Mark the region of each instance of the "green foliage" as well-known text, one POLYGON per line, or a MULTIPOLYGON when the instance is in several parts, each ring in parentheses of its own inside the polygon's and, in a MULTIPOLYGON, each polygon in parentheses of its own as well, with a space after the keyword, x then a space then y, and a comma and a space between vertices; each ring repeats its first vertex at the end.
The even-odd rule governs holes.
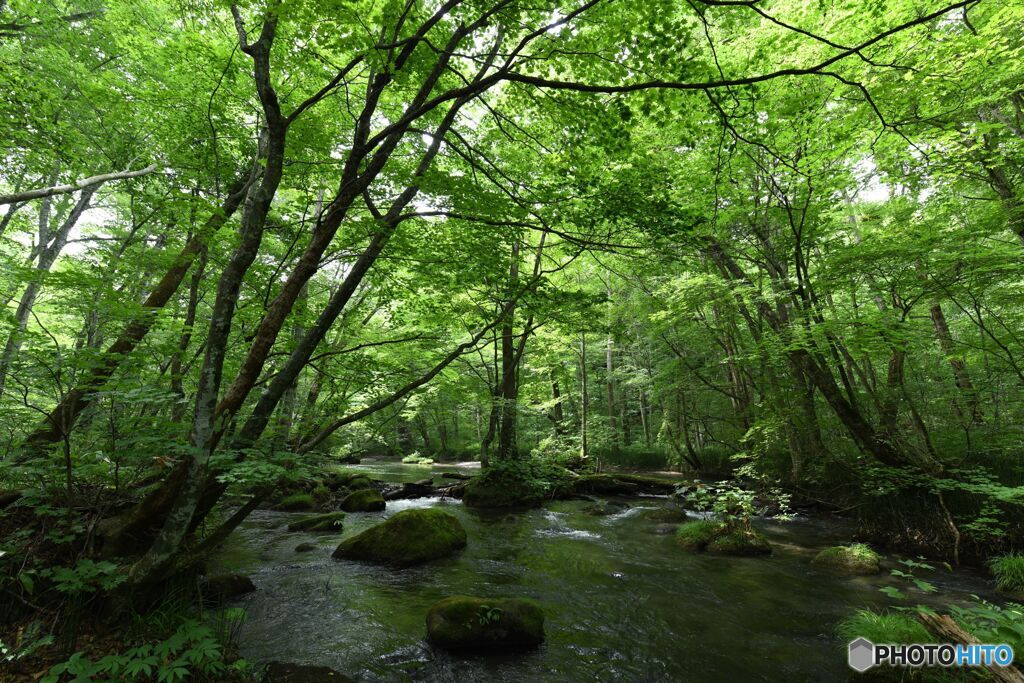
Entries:
POLYGON ((935 642, 934 638, 912 615, 905 612, 887 612, 881 613, 868 610, 861 610, 843 619, 836 627, 837 636, 845 643, 862 636, 875 643, 891 643, 898 644, 935 642))
POLYGON ((687 501, 696 509, 713 513, 718 519, 728 527, 750 528, 750 519, 755 513, 753 492, 747 491, 728 481, 723 481, 713 485, 694 487, 687 495, 687 501))
POLYGON ((73 595, 112 590, 126 579, 125 575, 119 572, 119 568, 115 563, 105 561, 97 562, 87 559, 81 559, 72 567, 50 567, 41 571, 40 576, 50 579, 55 589, 60 592, 69 595, 73 595))
POLYGON ((159 683, 177 683, 199 677, 215 678, 229 670, 222 657, 221 647, 210 628, 195 621, 186 621, 172 636, 161 642, 143 644, 119 654, 108 655, 96 661, 90 660, 81 653, 74 654, 65 662, 55 666, 42 678, 43 683, 58 683, 67 677, 81 683, 99 683, 105 681, 155 681, 159 683))
POLYGON ((950 612, 958 624, 962 625, 982 643, 1006 643, 1012 646, 1015 652, 1024 648, 1024 606, 1013 602, 1002 606, 975 597, 975 603, 967 605, 949 605, 950 612))
POLYGON ((1024 555, 1018 554, 1009 554, 994 558, 990 561, 989 566, 996 579, 997 588, 1001 591, 1020 594, 1024 593, 1024 555))
POLYGON ((645 470, 664 470, 668 465, 668 455, 662 450, 643 446, 638 444, 625 447, 615 450, 603 451, 597 455, 605 465, 618 468, 645 470))

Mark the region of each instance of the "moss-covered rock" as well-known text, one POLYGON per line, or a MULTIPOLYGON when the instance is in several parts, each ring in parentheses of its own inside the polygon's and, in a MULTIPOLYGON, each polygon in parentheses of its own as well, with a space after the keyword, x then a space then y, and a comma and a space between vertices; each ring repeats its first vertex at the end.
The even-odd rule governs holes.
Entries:
POLYGON ((386 503, 380 492, 375 489, 369 488, 354 491, 345 497, 340 504, 341 509, 347 512, 357 512, 380 511, 385 509, 386 503))
POLYGON ((315 501, 312 495, 307 493, 296 493, 285 497, 279 500, 274 506, 275 509, 283 511, 309 511, 314 509, 316 505, 315 501))
POLYGON ((880 570, 880 556, 868 546, 863 544, 854 544, 846 546, 836 546, 824 549, 811 561, 815 567, 851 574, 877 574, 880 570))
POLYGON ((687 550, 700 551, 704 550, 719 530, 720 524, 710 520, 694 520, 681 525, 676 531, 676 542, 687 550))
POLYGON ((720 530, 708 544, 706 550, 712 553, 737 556, 753 556, 770 555, 772 551, 770 543, 759 533, 751 529, 744 530, 739 528, 730 530, 720 530))
POLYGON ((676 540, 678 544, 687 549, 695 552, 705 550, 712 553, 739 556, 755 556, 772 554, 771 545, 763 536, 754 530, 728 526, 720 522, 709 520, 695 520, 682 525, 676 530, 676 540))
POLYGON ((544 616, 540 607, 532 601, 514 598, 499 599, 461 596, 453 596, 440 601, 431 607, 426 618, 428 638, 433 644, 446 649, 463 650, 536 647, 544 641, 544 616))
POLYGON ((346 488, 352 491, 367 489, 373 488, 373 481, 364 475, 357 475, 349 480, 346 485, 346 488))
POLYGON ((450 555, 466 545, 466 532, 457 518, 450 513, 434 508, 404 510, 386 521, 342 542, 332 555, 337 559, 347 559, 365 561, 402 567, 422 563, 450 555))
POLYGON ((311 532, 330 531, 339 531, 342 529, 345 512, 331 512, 328 513, 310 516, 296 521, 289 524, 287 528, 290 532, 303 531, 311 532))
POLYGON ((354 490, 364 488, 371 488, 374 484, 364 473, 341 469, 336 469, 329 472, 324 479, 323 484, 333 491, 337 491, 343 489, 354 490))

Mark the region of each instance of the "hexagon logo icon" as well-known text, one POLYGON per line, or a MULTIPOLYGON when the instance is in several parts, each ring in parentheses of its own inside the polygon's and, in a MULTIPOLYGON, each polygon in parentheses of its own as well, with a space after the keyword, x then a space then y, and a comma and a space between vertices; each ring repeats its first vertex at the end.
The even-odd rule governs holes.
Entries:
POLYGON ((865 638, 860 637, 849 643, 848 650, 848 663, 851 668, 859 673, 863 673, 874 666, 874 644, 865 638))

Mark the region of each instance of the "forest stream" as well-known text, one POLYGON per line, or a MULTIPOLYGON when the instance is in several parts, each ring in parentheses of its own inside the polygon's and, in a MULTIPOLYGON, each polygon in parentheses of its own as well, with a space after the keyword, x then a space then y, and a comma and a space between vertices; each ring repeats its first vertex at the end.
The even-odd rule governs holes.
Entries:
MULTIPOLYGON (((878 589, 886 585, 907 586, 888 574, 896 559, 888 557, 879 576, 846 577, 819 572, 808 565, 817 550, 849 539, 851 530, 837 520, 797 517, 790 521, 759 520, 756 525, 774 544, 771 558, 736 558, 690 553, 678 547, 666 527, 646 518, 645 511, 670 505, 668 498, 646 497, 619 500, 630 507, 604 517, 586 513, 587 501, 553 501, 543 509, 495 513, 466 509, 459 501, 434 498, 390 501, 384 512, 348 514, 342 535, 286 532, 287 523, 303 514, 257 511, 216 558, 217 570, 248 573, 258 590, 234 603, 247 611, 240 633, 241 654, 254 662, 281 661, 328 666, 360 681, 712 681, 843 680, 848 670, 842 645, 833 632, 836 622, 856 609, 892 604, 878 589), (543 605, 548 641, 536 651, 464 657, 429 647, 424 638, 424 614, 435 601, 456 594, 531 598, 543 605), (406 508, 440 505, 457 516, 468 532, 469 545, 456 556, 399 571, 330 558, 339 540, 359 532, 406 508), (315 552, 296 553, 295 547, 306 541, 317 545, 315 552)), ((938 587, 943 604, 977 595, 992 598, 990 584, 972 572, 937 570, 920 574, 938 587)), ((403 483, 424 478, 429 470, 423 466, 378 462, 355 467, 378 479, 403 483)), ((924 594, 913 594, 913 602, 927 602, 924 594)), ((433 475, 453 468, 434 465, 433 475)))

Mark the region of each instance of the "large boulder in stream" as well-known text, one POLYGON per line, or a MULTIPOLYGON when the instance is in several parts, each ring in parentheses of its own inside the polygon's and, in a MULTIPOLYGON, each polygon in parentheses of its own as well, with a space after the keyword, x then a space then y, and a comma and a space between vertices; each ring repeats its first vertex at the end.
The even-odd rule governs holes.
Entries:
POLYGON ((426 622, 428 638, 436 646, 453 650, 480 650, 537 647, 544 641, 544 616, 540 607, 532 601, 515 598, 502 599, 460 596, 452 596, 433 605, 427 613, 426 622))
POLYGON ((398 513, 386 521, 342 542, 333 553, 333 558, 357 560, 402 567, 418 564, 450 555, 464 547, 467 541, 466 533, 458 519, 450 513, 434 508, 409 509, 398 513))
POLYGON ((345 512, 331 512, 327 513, 305 517, 289 524, 287 530, 291 532, 296 532, 300 531, 313 532, 340 531, 342 529, 345 512))
POLYGON ((753 529, 727 525, 721 522, 709 520, 695 520, 682 525, 676 530, 676 540, 679 545, 694 552, 705 551, 718 554, 737 556, 750 556, 769 555, 772 551, 771 545, 763 536, 753 529))
POLYGON ((375 489, 369 488, 354 491, 345 497, 340 504, 341 509, 347 512, 357 512, 380 511, 385 509, 386 503, 380 492, 375 489))
POLYGON ((818 568, 849 574, 861 574, 865 575, 876 574, 880 572, 880 556, 868 546, 864 544, 857 543, 846 546, 836 546, 824 549, 812 560, 812 565, 818 568))

